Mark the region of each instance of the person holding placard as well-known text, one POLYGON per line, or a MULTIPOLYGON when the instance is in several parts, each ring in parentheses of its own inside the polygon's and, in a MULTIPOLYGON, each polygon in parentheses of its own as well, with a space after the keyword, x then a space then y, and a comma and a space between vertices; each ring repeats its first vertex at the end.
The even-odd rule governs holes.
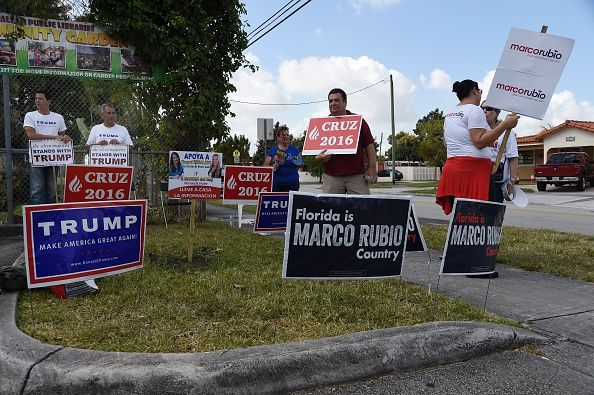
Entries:
POLYGON ((128 131, 125 127, 116 123, 116 119, 117 115, 115 107, 111 104, 101 104, 101 118, 104 123, 93 126, 90 132, 86 143, 87 147, 93 144, 107 145, 108 144, 114 144, 133 146, 133 144, 128 131))
POLYGON ((273 166, 275 171, 273 177, 273 192, 279 192, 298 191, 300 186, 298 173, 300 154, 298 148, 289 143, 289 128, 284 125, 279 127, 275 134, 276 136, 277 145, 268 150, 266 156, 264 163, 265 166, 273 166))
POLYGON ((436 197, 436 203, 440 205, 446 215, 451 214, 455 197, 482 200, 489 200, 489 180, 492 167, 491 154, 489 147, 503 134, 506 129, 516 127, 519 117, 516 115, 509 115, 492 129, 488 125, 484 112, 480 107, 482 91, 478 86, 477 82, 468 79, 461 81, 456 81, 453 85, 453 90, 460 101, 458 105, 446 113, 444 124, 444 139, 447 150, 447 159, 438 186, 436 197))
MULTIPOLYGON (((62 115, 50 111, 51 100, 52 98, 48 92, 44 90, 37 90, 35 94, 35 104, 38 110, 26 113, 23 124, 24 130, 26 135, 29 140, 58 140, 67 143, 72 139, 66 133, 67 129, 62 115)), ((44 204, 55 203, 55 166, 39 167, 30 166, 30 204, 44 204)))
MULTIPOLYGON (((503 155, 497 172, 491 175, 490 179, 489 194, 489 201, 502 203, 504 199, 503 188, 507 188, 507 195, 513 194, 514 189, 513 185, 516 181, 515 177, 518 171, 518 153, 516 136, 514 131, 512 130, 507 141, 503 155)), ((498 117, 501 111, 493 107, 486 106, 484 101, 481 106, 485 114, 488 125, 492 129, 496 127, 499 123, 498 117)), ((498 152, 504 137, 502 134, 491 146, 492 161, 496 160, 498 152)))
MULTIPOLYGON (((363 119, 362 122, 360 136, 356 154, 326 154, 326 149, 316 156, 316 160, 321 161, 324 167, 323 180, 323 193, 350 194, 370 194, 369 183, 373 183, 377 181, 376 154, 375 150, 374 139, 367 122, 363 119), (368 165, 367 171, 365 169, 365 156, 367 157, 368 165)), ((346 109, 347 101, 347 96, 344 90, 337 88, 333 88, 328 95, 328 100, 330 115, 335 116, 351 115, 354 114, 346 109)))

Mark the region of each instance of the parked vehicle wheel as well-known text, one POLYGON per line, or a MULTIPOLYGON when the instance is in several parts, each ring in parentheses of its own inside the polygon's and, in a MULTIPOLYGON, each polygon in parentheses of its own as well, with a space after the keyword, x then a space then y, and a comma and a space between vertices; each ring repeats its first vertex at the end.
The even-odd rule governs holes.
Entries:
POLYGON ((541 182, 537 182, 537 190, 540 191, 545 191, 546 189, 546 183, 541 182))
POLYGON ((579 177, 578 183, 576 186, 576 190, 579 191, 584 191, 586 186, 586 181, 584 177, 580 178, 579 177))

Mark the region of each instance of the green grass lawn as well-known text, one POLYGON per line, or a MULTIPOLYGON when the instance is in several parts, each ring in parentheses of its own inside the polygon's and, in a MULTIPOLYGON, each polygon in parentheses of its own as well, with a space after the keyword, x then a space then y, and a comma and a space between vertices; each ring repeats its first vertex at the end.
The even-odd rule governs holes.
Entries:
POLYGON ((281 279, 283 248, 282 239, 260 236, 216 222, 197 223, 193 264, 186 264, 188 226, 174 225, 166 229, 159 226, 148 226, 144 269, 98 280, 101 293, 92 296, 61 301, 44 289, 20 293, 16 322, 24 332, 42 341, 63 346, 114 351, 161 352, 187 352, 208 351, 317 338, 380 328, 411 325, 432 321, 465 320, 515 324, 508 320, 487 314, 463 301, 428 293, 427 288, 397 280, 325 281, 291 281, 281 279))
MULTIPOLYGON (((594 282, 594 237, 539 229, 528 229, 510 226, 504 226, 502 234, 502 238, 497 258, 497 262, 530 271, 544 272, 560 276, 594 282)), ((443 250, 447 233, 447 225, 426 225, 422 228, 428 247, 434 249, 443 250)))

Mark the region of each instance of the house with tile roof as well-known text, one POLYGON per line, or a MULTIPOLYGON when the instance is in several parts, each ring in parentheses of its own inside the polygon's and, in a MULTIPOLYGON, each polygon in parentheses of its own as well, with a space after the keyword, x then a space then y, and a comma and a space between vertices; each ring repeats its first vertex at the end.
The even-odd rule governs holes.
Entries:
POLYGON ((517 137, 518 150, 519 156, 518 177, 522 180, 531 180, 533 175, 533 170, 536 165, 545 163, 547 158, 552 154, 558 152, 585 152, 589 154, 590 158, 594 159, 594 121, 588 121, 566 120, 565 122, 552 128, 546 129, 534 135, 517 137))

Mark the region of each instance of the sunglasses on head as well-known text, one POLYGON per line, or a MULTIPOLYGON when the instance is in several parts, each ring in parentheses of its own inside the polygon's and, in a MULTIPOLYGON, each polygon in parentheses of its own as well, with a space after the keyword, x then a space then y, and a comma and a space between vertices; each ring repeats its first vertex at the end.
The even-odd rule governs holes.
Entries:
POLYGON ((492 107, 481 107, 483 110, 489 112, 489 111, 493 111, 496 109, 492 107))

